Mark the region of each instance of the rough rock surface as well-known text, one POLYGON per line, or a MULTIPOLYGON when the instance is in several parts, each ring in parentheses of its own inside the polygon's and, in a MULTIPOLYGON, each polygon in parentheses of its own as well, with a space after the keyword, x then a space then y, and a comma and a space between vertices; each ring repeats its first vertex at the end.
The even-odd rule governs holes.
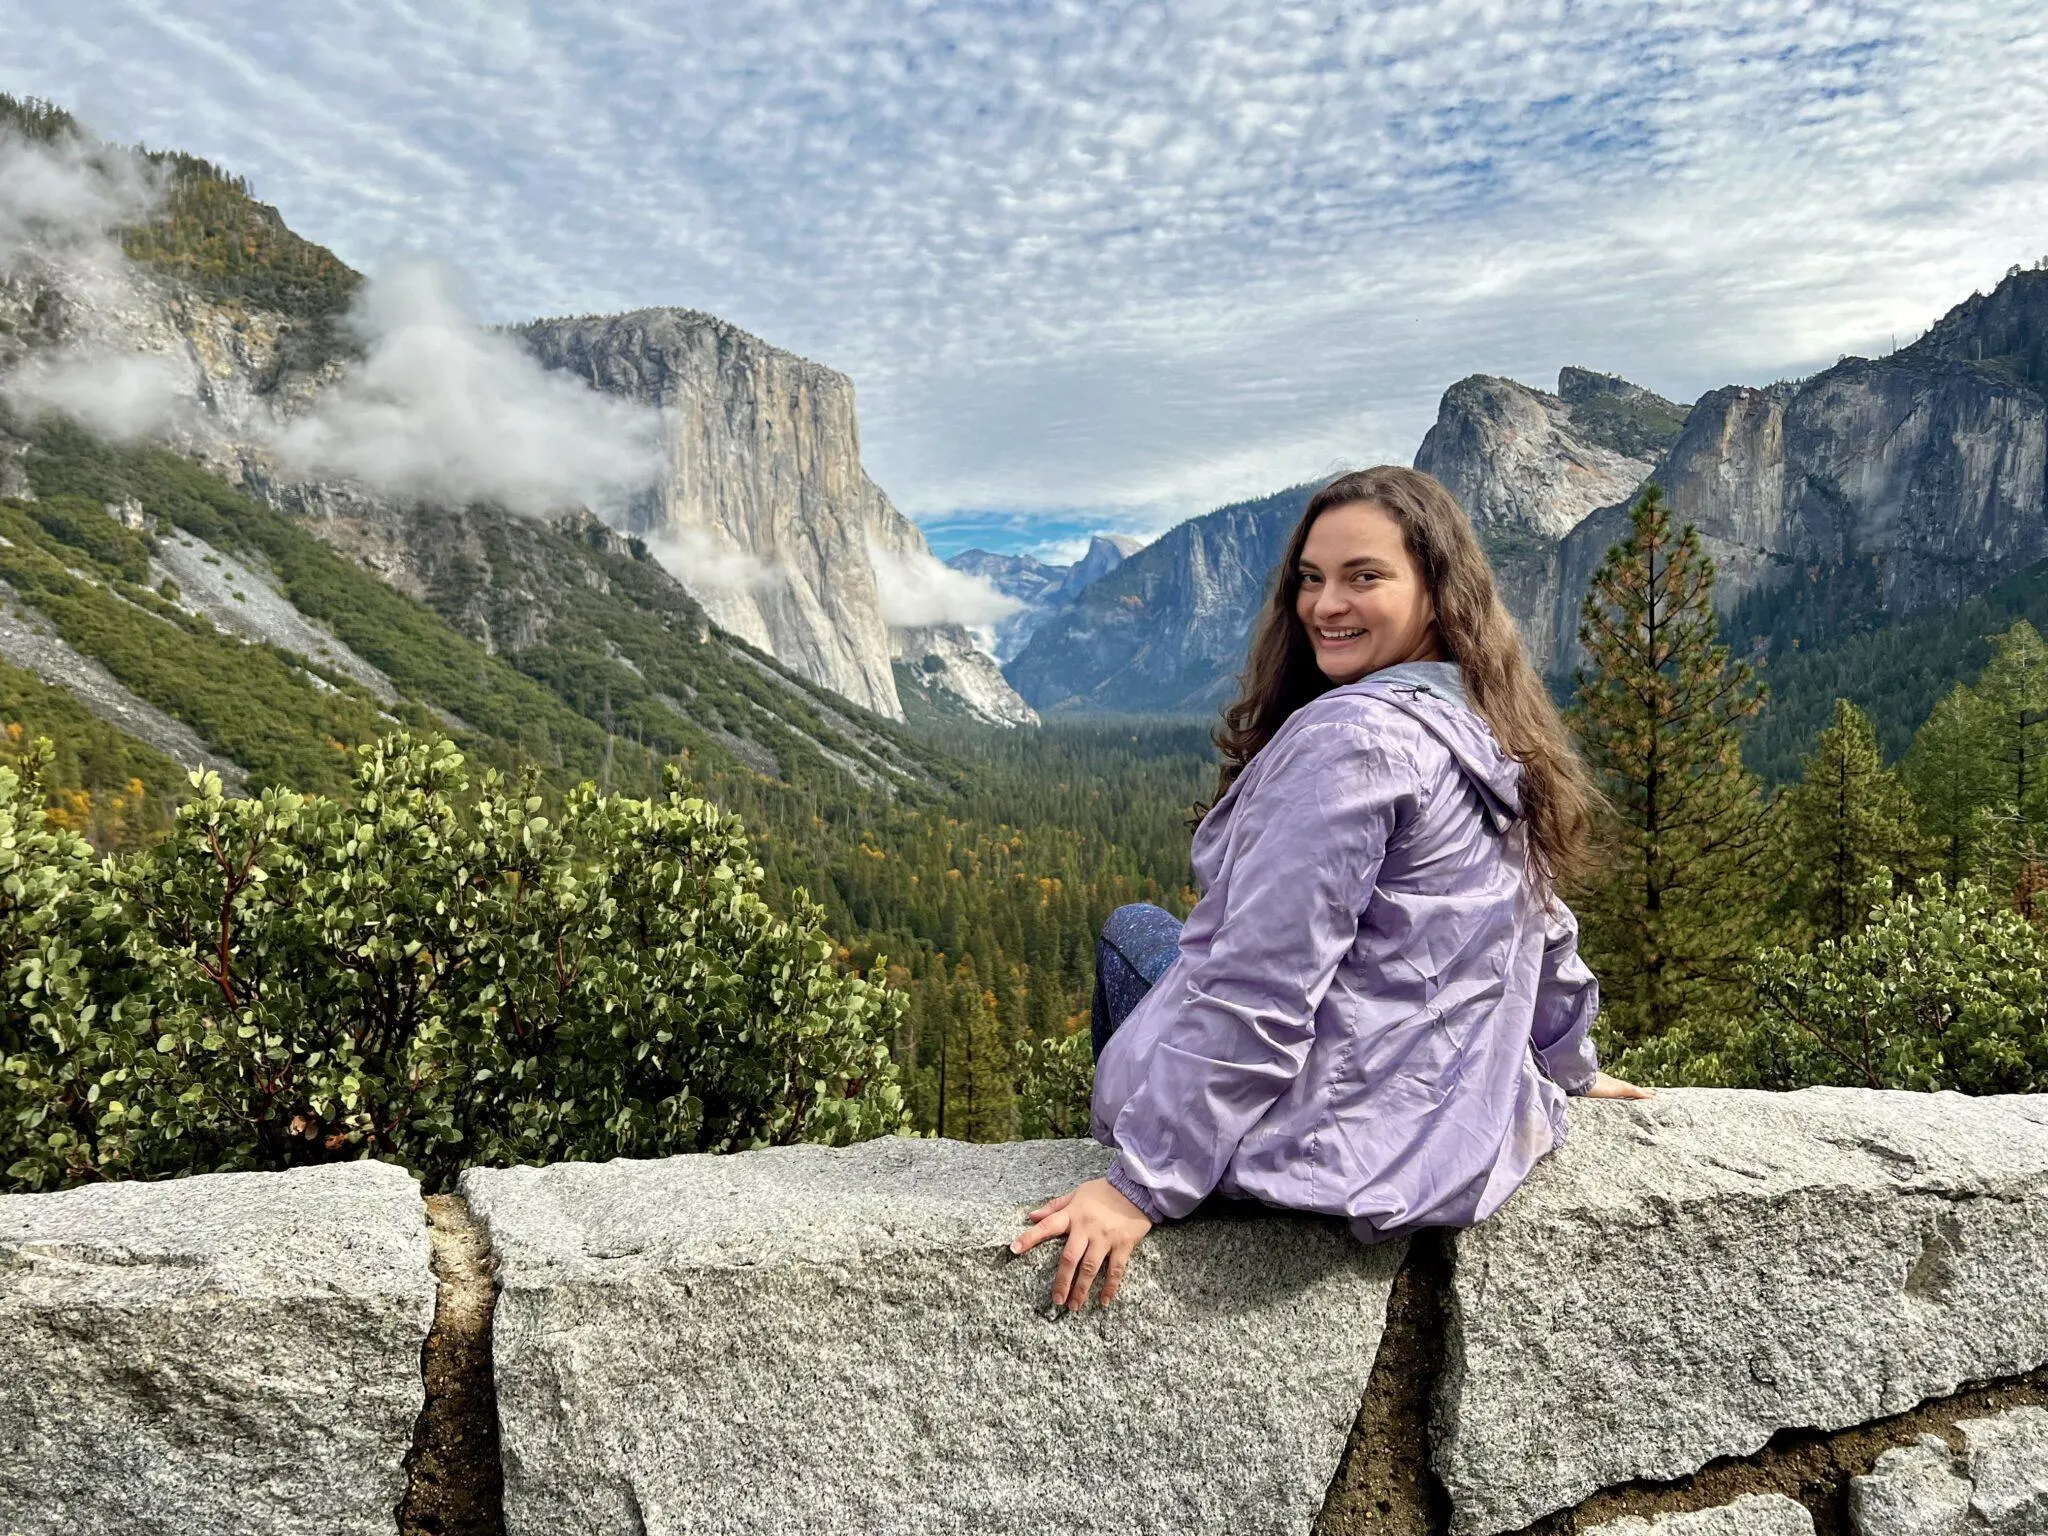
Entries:
POLYGON ((880 714, 900 719, 881 600, 866 545, 924 541, 861 468, 852 383, 844 375, 768 345, 713 316, 665 307, 612 316, 538 321, 516 332, 545 366, 570 370, 600 389, 655 405, 668 417, 667 465, 657 501, 644 516, 645 531, 680 546, 672 561, 714 621, 817 682, 880 714))
POLYGON ((1027 1208, 1102 1170, 1109 1152, 1088 1141, 996 1146, 891 1139, 842 1150, 814 1148, 466 1173, 461 1191, 490 1231, 501 1289, 493 1330, 509 1531, 519 1536, 561 1531, 894 1533, 1298 1533, 1309 1529, 1336 1467, 1370 1372, 1401 1247, 1362 1248, 1337 1224, 1260 1212, 1208 1215, 1152 1234, 1112 1308, 1056 1317, 1046 1307, 1057 1243, 1017 1260, 1006 1252, 1027 1208))
POLYGON ((2039 1536, 2048 1531, 2048 1409, 2021 1406, 1991 1418, 1963 1420, 1957 1426, 1966 1447, 1958 1457, 1939 1436, 1923 1436, 1916 1444, 1887 1451, 1879 1457, 1870 1474, 1851 1479, 1850 1515, 1858 1536, 1958 1536, 1973 1531, 1992 1536, 2039 1536))
POLYGON ((435 1299, 422 1201, 412 1176, 385 1164, 351 1163, 272 1174, 223 1174, 165 1182, 106 1185, 0 1201, 0 1510, 0 1530, 25 1536, 156 1536, 312 1532, 389 1536, 403 1487, 403 1462, 424 1397, 419 1365, 435 1299))
POLYGON ((1840 1428, 1902 1411, 1972 1381, 2025 1372, 2048 1361, 2048 1099, 1810 1089, 1788 1094, 1692 1089, 1637 1103, 1573 1101, 1570 1139, 1491 1220, 1455 1239, 1445 1374, 1438 1391, 1436 1461, 1460 1536, 1509 1531, 1619 1482, 1686 1475, 1717 1457, 1753 1453, 1781 1427, 1840 1428))
POLYGON ((892 628, 890 634, 892 660, 899 664, 896 675, 899 698, 909 689, 926 697, 937 712, 963 714, 982 723, 1009 727, 1038 724, 1038 713, 1025 703, 1003 676, 993 656, 977 647, 966 629, 956 623, 892 628))
POLYGON ((1714 1508, 1649 1518, 1625 1517, 1581 1531, 1578 1536, 1813 1536, 1814 1526, 1811 1514, 1802 1504, 1781 1494, 1749 1494, 1714 1508))

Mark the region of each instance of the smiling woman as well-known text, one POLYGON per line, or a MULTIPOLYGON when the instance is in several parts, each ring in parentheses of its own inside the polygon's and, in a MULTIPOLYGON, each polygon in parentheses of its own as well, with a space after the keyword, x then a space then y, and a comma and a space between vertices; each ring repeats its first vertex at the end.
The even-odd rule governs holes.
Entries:
POLYGON ((1526 659, 1467 518, 1441 483, 1412 469, 1385 467, 1339 477, 1314 494, 1290 540, 1223 732, 1220 792, 1195 831, 1191 859, 1203 894, 1177 935, 1168 913, 1135 905, 1111 914, 1099 951, 1092 1133, 1118 1150, 1107 1174, 1033 1211, 1016 1250, 1064 1236, 1053 1300, 1078 1311, 1101 1275, 1103 1302, 1115 1297, 1132 1253, 1153 1224, 1186 1216, 1213 1193, 1341 1216, 1364 1241, 1485 1219, 1565 1135, 1565 1095, 1646 1096, 1599 1071, 1589 1033, 1600 993, 1576 951, 1577 924, 1554 888, 1584 858, 1591 792, 1550 700, 1526 659))

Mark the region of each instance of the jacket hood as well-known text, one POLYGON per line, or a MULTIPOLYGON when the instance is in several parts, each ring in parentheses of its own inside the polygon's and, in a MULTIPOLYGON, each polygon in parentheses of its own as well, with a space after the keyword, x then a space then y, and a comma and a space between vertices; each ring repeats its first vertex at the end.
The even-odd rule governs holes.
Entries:
POLYGON ((1488 726, 1467 701, 1454 663, 1424 663, 1392 667, 1336 689, 1325 696, 1352 694, 1380 699, 1407 713, 1443 744, 1475 789, 1493 830, 1504 834, 1520 817, 1521 765, 1507 755, 1488 726))

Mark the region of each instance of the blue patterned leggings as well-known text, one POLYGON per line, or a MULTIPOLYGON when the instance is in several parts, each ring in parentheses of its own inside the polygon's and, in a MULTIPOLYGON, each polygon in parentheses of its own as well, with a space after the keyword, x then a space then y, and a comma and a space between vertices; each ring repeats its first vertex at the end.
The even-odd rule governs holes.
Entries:
POLYGON ((1176 958, 1182 922, 1163 909, 1150 903, 1134 903, 1117 908, 1106 921, 1098 941, 1096 978, 1092 1002, 1092 1044, 1098 1059, 1110 1036, 1176 958))

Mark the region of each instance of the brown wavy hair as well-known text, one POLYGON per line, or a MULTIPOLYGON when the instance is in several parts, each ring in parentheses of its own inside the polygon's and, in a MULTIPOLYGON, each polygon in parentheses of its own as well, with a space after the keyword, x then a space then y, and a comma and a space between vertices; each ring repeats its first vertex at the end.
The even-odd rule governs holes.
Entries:
POLYGON ((1313 493, 1286 546, 1254 633, 1235 698, 1213 738, 1222 755, 1217 799, 1295 710, 1334 686, 1321 672, 1296 609, 1303 549, 1315 520, 1328 510, 1362 503, 1378 507, 1394 519, 1433 599, 1438 642, 1445 656, 1460 665, 1469 699, 1507 754, 1521 765, 1520 807, 1527 822, 1532 870, 1547 886, 1570 880, 1587 868, 1596 792, 1541 679, 1527 659, 1515 624, 1499 597, 1491 566, 1465 513, 1445 486, 1427 473, 1399 466, 1382 466, 1340 475, 1313 493))

